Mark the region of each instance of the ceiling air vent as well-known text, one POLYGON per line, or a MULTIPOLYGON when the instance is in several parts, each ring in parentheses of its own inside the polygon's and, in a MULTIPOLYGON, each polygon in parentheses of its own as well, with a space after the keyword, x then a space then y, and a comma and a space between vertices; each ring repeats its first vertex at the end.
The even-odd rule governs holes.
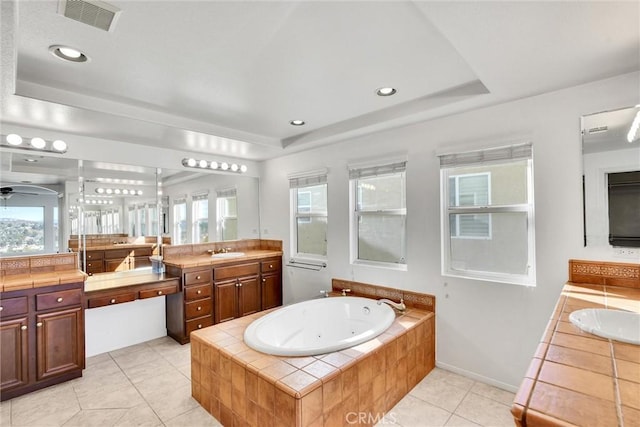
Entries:
POLYGON ((112 31, 120 10, 114 6, 97 0, 59 0, 58 12, 66 17, 100 29, 106 31, 112 31))

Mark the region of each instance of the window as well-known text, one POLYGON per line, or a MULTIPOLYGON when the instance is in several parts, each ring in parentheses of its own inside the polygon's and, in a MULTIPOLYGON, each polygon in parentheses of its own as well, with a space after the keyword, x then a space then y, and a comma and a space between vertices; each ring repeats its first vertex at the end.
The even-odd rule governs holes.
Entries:
POLYGON ((174 200, 173 209, 173 236, 174 244, 187 244, 187 222, 186 201, 186 197, 184 198, 178 198, 174 200))
MULTIPOLYGON (((449 176, 449 202, 450 206, 485 206, 490 204, 490 173, 482 173, 478 174, 470 174, 449 176)), ((491 216, 487 214, 465 214, 456 216, 451 219, 450 230, 452 238, 490 238, 491 230, 491 216)))
POLYGON ((208 197, 208 193, 204 193, 200 194, 192 195, 192 215, 193 237, 193 243, 204 243, 209 242, 208 211, 209 202, 208 197))
POLYGON ((535 285, 532 168, 532 144, 524 144, 485 150, 440 156, 441 169, 442 217, 442 274, 453 276, 527 285, 535 285))
POLYGON ((221 240, 235 240, 238 238, 237 201, 236 188, 231 189, 221 190, 217 191, 217 222, 218 234, 221 240))
POLYGON ((44 251, 45 243, 45 232, 44 207, 3 206, 1 209, 2 219, 0 222, 0 253, 2 256, 9 255, 17 255, 41 253, 44 251))
POLYGON ((327 257, 327 226, 328 222, 327 203, 327 175, 323 174, 290 178, 291 223, 292 245, 292 254, 296 256, 327 257))
POLYGON ((400 162, 385 165, 363 168, 350 168, 352 218, 351 229, 352 241, 351 248, 352 260, 377 263, 388 263, 406 266, 406 192, 405 188, 406 180, 405 174, 406 162, 400 162))
POLYGON ((158 225, 159 216, 158 213, 157 205, 156 203, 148 205, 149 222, 150 226, 149 233, 150 236, 155 236, 159 235, 161 231, 159 230, 158 225))

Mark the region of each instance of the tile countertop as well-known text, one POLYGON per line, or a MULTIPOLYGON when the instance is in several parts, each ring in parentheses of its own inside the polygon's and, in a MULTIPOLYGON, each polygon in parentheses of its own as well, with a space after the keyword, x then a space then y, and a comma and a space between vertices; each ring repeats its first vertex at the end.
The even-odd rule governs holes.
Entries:
POLYGON ((514 401, 512 411, 517 425, 527 427, 557 425, 640 426, 640 346, 633 345, 606 339, 582 331, 569 321, 569 313, 584 308, 606 308, 626 310, 640 313, 640 289, 635 288, 573 283, 569 282, 564 287, 553 314, 514 401))
POLYGON ((159 283, 167 281, 174 281, 180 278, 168 276, 163 273, 154 273, 150 267, 133 270, 118 272, 99 273, 88 277, 85 282, 85 293, 105 290, 110 289, 116 289, 131 286, 142 285, 152 283, 159 283))
POLYGON ((84 282, 88 276, 83 272, 79 270, 65 270, 40 273, 29 273, 3 276, 0 282, 0 292, 7 292, 41 287, 45 287, 73 283, 84 282))
POLYGON ((206 266, 213 266, 238 262, 254 260, 270 257, 280 257, 283 255, 283 251, 273 250, 245 250, 239 249, 238 251, 246 254, 243 256, 228 258, 213 258, 211 254, 195 255, 173 256, 171 258, 162 260, 166 266, 167 265, 177 267, 182 269, 186 268, 206 266))

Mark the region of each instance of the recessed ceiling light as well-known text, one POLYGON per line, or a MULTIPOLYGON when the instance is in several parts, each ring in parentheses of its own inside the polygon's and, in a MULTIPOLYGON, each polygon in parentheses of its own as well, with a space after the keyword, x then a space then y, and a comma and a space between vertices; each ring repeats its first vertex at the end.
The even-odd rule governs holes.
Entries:
POLYGON ((38 161, 37 159, 31 158, 25 158, 24 160, 27 162, 33 163, 38 161))
POLYGON ((57 45, 53 45, 49 47, 49 51, 57 58, 72 62, 84 62, 88 61, 88 57, 80 51, 76 49, 65 46, 57 45))
POLYGON ((290 123, 291 125, 296 126, 300 126, 305 125, 305 121, 301 120, 291 120, 290 123))
POLYGON ((389 96, 393 95, 398 91, 394 88, 390 87, 381 87, 376 90, 376 94, 379 96, 389 96))

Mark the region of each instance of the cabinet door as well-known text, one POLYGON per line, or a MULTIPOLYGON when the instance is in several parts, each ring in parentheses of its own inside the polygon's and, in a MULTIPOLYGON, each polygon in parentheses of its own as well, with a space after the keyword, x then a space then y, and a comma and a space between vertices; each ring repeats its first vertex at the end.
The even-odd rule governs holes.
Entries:
POLYGON ((238 305, 239 317, 251 314, 261 310, 261 288, 258 281, 258 276, 248 277, 238 279, 238 305))
POLYGON ((23 317, 17 319, 4 321, 0 322, 0 345, 1 357, 0 361, 1 365, 0 370, 0 388, 3 392, 13 388, 27 384, 28 380, 28 350, 27 327, 27 318, 23 317))
POLYGON ((235 279, 227 281, 215 282, 214 285, 215 291, 214 308, 215 323, 218 323, 234 319, 234 318, 238 317, 237 308, 238 307, 237 300, 237 281, 235 279))
POLYGON ((84 342, 83 313, 81 307, 44 314, 36 315, 36 348, 37 380, 41 380, 78 369, 82 369, 84 356, 84 342))
POLYGON ((108 259, 104 261, 104 271, 107 272, 126 271, 130 269, 129 260, 129 256, 121 259, 108 259))
POLYGON ((262 276, 262 310, 265 310, 280 306, 282 305, 282 286, 280 274, 270 274, 262 276))

